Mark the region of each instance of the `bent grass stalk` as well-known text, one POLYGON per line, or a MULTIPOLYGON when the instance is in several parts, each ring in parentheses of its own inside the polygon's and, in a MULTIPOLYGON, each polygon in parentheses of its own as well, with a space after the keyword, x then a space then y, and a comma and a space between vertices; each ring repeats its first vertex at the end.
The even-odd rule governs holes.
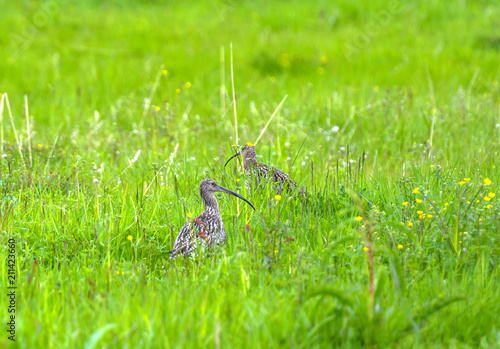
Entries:
POLYGON ((25 108, 26 122, 26 129, 28 141, 29 159, 29 168, 32 169, 33 163, 32 154, 31 143, 31 139, 30 120, 28 104, 28 96, 24 95, 25 108))
POLYGON ((281 108, 288 96, 289 95, 285 95, 272 114, 268 120, 265 126, 264 126, 256 140, 255 139, 254 145, 257 145, 258 142, 267 129, 269 125, 275 116, 281 108))

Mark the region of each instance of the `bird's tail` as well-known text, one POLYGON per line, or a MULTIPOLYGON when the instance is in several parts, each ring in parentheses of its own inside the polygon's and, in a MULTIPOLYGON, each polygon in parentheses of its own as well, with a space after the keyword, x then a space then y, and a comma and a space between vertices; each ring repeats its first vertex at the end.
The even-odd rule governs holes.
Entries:
POLYGON ((178 252, 174 249, 175 250, 167 251, 170 255, 170 259, 173 260, 175 260, 177 253, 178 252))

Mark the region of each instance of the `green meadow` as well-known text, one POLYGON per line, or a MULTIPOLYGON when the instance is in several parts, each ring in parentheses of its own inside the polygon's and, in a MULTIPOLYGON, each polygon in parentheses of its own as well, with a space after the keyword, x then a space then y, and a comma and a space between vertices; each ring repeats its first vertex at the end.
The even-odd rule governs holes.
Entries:
POLYGON ((134 1, 0 0, 0 219, 1 327, 0 348, 25 348, 500 348, 500 82, 500 4, 495 1, 295 1, 134 1), (209 255, 201 253, 172 261, 168 257, 181 226, 203 212, 198 184, 206 177, 245 196, 257 210, 232 196, 217 194, 228 237, 224 248, 209 255), (278 195, 269 182, 248 193, 240 162, 224 164, 240 145, 255 141, 259 161, 286 171, 306 192, 278 195), (15 308, 7 294, 15 289, 15 308), (15 315, 14 335, 10 330, 11 315, 15 315))

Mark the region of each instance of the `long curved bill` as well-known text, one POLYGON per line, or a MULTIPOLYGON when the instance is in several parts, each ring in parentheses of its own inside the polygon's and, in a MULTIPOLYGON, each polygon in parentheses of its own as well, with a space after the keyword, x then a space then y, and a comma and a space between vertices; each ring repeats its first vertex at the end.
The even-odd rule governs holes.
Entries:
POLYGON ((255 210, 254 206, 246 199, 242 196, 239 194, 235 192, 220 186, 218 186, 218 190, 225 193, 233 195, 241 199, 247 203, 255 210))
POLYGON ((226 162, 224 166, 225 168, 227 164, 234 158, 240 155, 241 155, 241 151, 239 152, 238 152, 229 158, 226 162))

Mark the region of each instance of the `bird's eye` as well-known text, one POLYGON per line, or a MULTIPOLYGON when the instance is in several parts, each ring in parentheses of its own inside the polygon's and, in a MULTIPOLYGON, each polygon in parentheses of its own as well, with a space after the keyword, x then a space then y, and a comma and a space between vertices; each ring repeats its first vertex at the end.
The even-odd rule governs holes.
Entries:
POLYGON ((215 182, 210 183, 213 185, 211 186, 215 186, 216 185, 215 182))

